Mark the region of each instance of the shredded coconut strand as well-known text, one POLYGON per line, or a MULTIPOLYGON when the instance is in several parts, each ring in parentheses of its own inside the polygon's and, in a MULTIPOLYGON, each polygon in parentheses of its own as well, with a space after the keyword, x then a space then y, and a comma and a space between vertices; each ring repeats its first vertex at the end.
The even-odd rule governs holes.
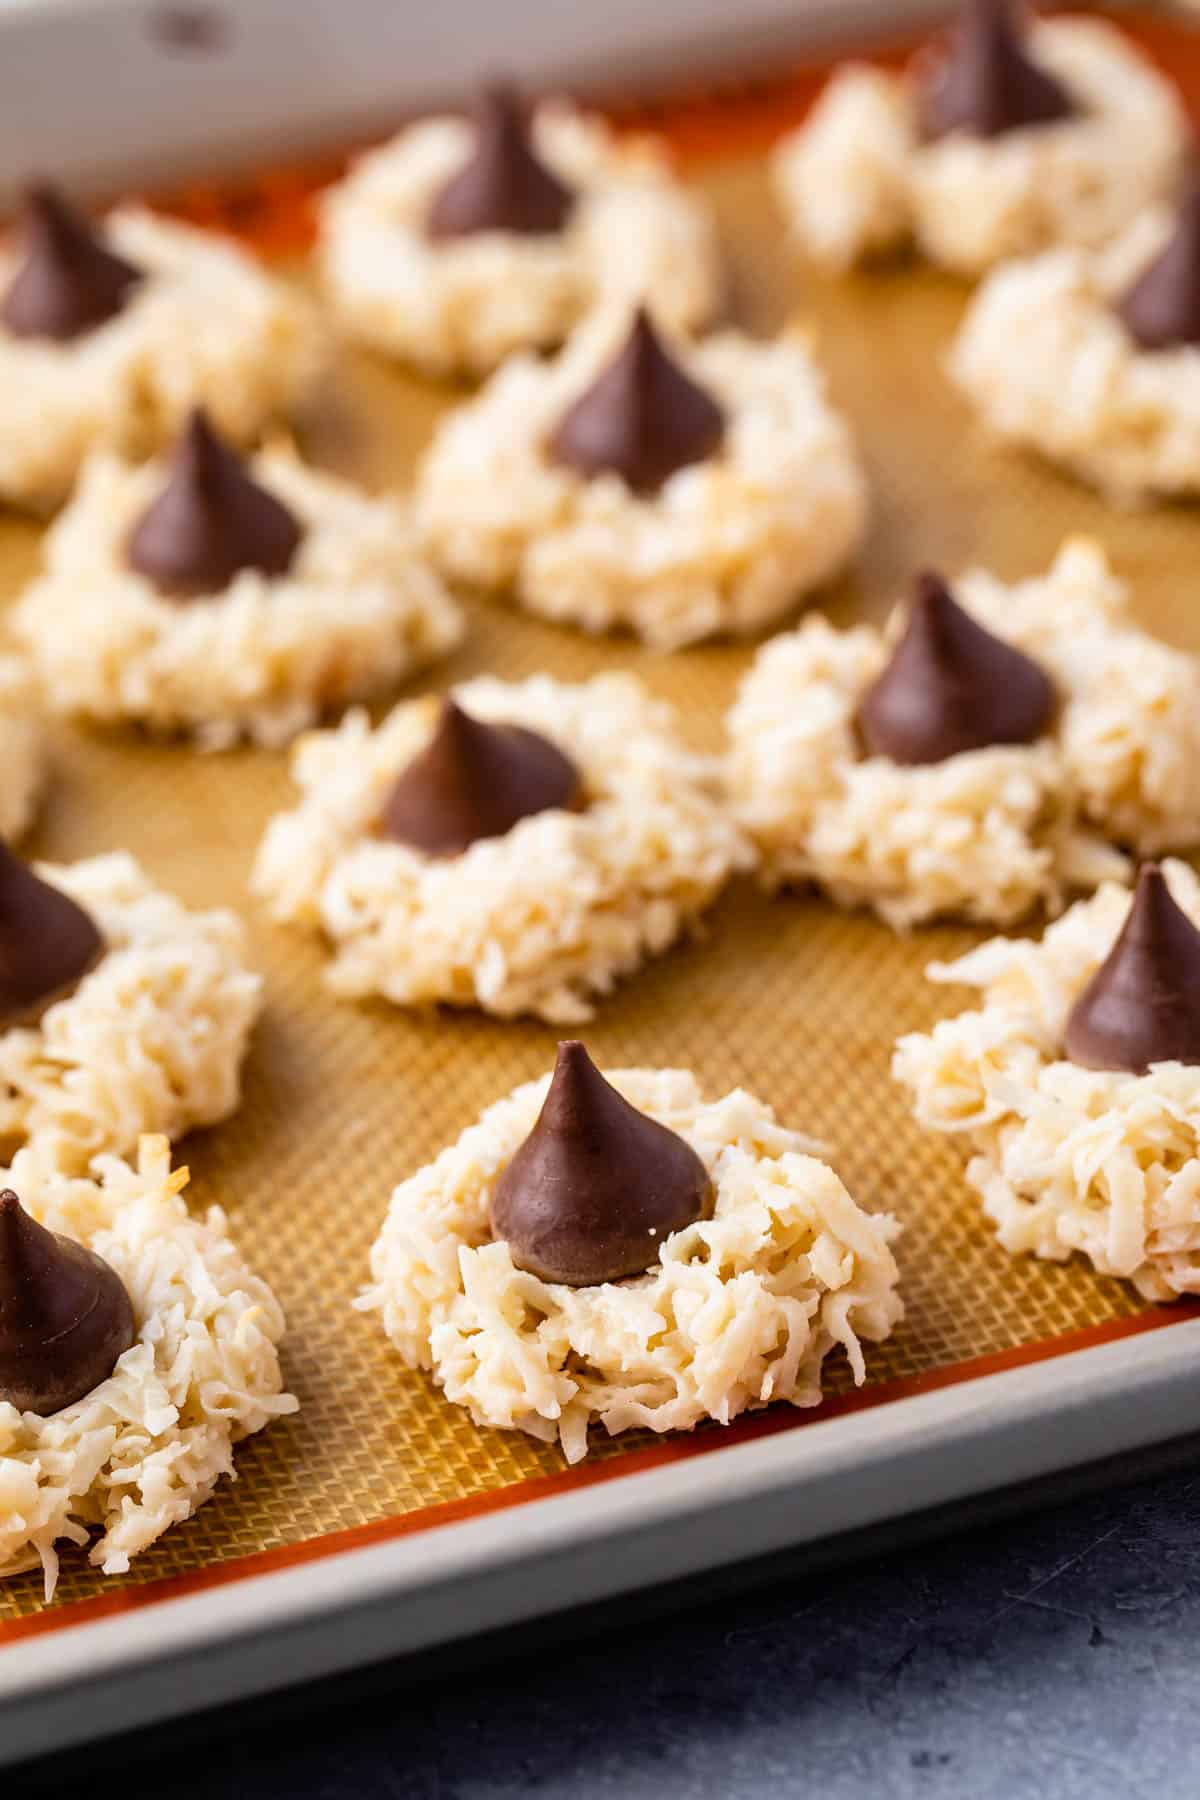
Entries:
POLYGON ((913 241, 930 260, 972 276, 1003 259, 1062 243, 1100 244, 1168 192, 1182 162, 1190 134, 1174 88, 1119 30, 1101 21, 1069 17, 1034 24, 1034 58, 1062 81, 1080 105, 1076 117, 1010 132, 986 141, 960 133, 923 144, 916 125, 912 73, 897 76, 853 63, 837 72, 803 126, 783 139, 774 154, 771 172, 794 235, 814 258, 837 269, 913 241))
POLYGON ((594 632, 628 627, 657 648, 672 649, 718 633, 745 634, 770 622, 839 570, 856 548, 866 523, 866 485, 847 429, 825 398, 823 382, 806 341, 796 334, 765 344, 728 331, 689 348, 676 343, 672 353, 721 404, 727 416, 726 440, 710 459, 675 472, 654 496, 638 497, 613 473, 589 479, 549 460, 542 446, 554 426, 611 355, 628 328, 629 313, 623 308, 588 322, 555 364, 514 357, 474 399, 452 412, 439 427, 419 472, 416 494, 418 526, 434 558, 450 577, 509 594, 532 613, 594 632))
POLYGON ((429 740, 438 703, 432 698, 400 705, 374 730, 361 712, 349 715, 338 731, 309 734, 293 753, 292 772, 303 796, 297 809, 274 817, 260 848, 252 884, 279 919, 321 928, 336 949, 327 980, 344 997, 378 993, 397 1003, 477 1005, 502 1017, 530 1012, 557 1024, 590 1017, 590 995, 607 993, 618 978, 669 946, 711 902, 732 871, 750 861, 746 846, 718 798, 716 764, 688 752, 674 735, 672 712, 626 675, 608 674, 575 686, 541 675, 516 684, 480 677, 455 691, 472 715, 537 730, 563 749, 580 769, 589 803, 581 813, 555 809, 522 820, 502 837, 477 842, 460 856, 443 860, 375 836, 373 829, 395 778, 429 740))
POLYGON ((267 747, 284 743, 328 710, 394 685, 458 645, 464 630, 461 612, 416 546, 407 509, 393 499, 368 497, 328 474, 307 468, 288 452, 278 449, 253 458, 250 471, 291 510, 305 531, 292 568, 279 578, 243 569, 223 593, 178 604, 126 565, 125 546, 130 530, 165 481, 162 466, 133 468, 100 451, 87 463, 77 494, 46 537, 46 573, 26 590, 13 614, 12 627, 37 664, 48 703, 56 710, 108 721, 135 719, 160 732, 189 730, 206 749, 226 748, 244 735, 267 747))
POLYGON ((819 1404, 824 1358, 840 1343, 859 1385, 866 1378, 861 1340, 883 1341, 903 1314, 891 1244, 901 1228, 892 1217, 864 1213, 806 1139, 777 1125, 769 1108, 740 1089, 706 1104, 690 1072, 634 1070, 607 1075, 630 1102, 684 1137, 704 1161, 716 1190, 715 1216, 666 1237, 658 1266, 634 1280, 577 1288, 545 1282, 515 1267, 506 1243, 491 1241, 487 1212, 496 1177, 533 1126, 550 1078, 525 1084, 491 1107, 432 1163, 396 1188, 371 1257, 372 1284, 356 1304, 382 1314, 383 1329, 409 1366, 428 1369, 451 1401, 467 1407, 478 1424, 521 1429, 547 1442, 558 1439, 569 1462, 585 1457, 593 1419, 613 1434, 636 1426, 660 1432, 692 1428, 705 1417, 726 1424, 740 1413, 781 1399, 799 1407, 819 1404))
POLYGON ((729 782, 738 818, 759 846, 765 882, 816 881, 842 905, 871 905, 897 929, 940 915, 994 923, 1010 923, 1040 904, 1058 911, 1069 892, 1127 872, 1126 860, 1105 839, 1150 854, 1200 841, 1200 659, 1154 640, 1129 618, 1126 587, 1112 575, 1100 546, 1079 538, 1064 545, 1047 575, 1009 586, 979 570, 955 583, 961 601, 983 624, 1036 658, 1054 678, 1062 704, 1053 734, 1030 746, 984 748, 933 765, 909 767, 861 754, 852 722, 858 701, 887 658, 888 636, 867 625, 840 633, 818 616, 765 645, 743 682, 730 716, 729 782))
POLYGON ((167 1139, 147 1136, 139 1144, 136 1168, 112 1156, 99 1159, 96 1180, 49 1171, 25 1150, 0 1177, 38 1222, 91 1248, 112 1266, 130 1292, 138 1335, 109 1378, 84 1398, 48 1418, 0 1402, 0 1578, 42 1565, 48 1601, 57 1583, 59 1542, 83 1546, 99 1528, 88 1558, 106 1574, 125 1574, 131 1558, 210 1498, 221 1476, 234 1476, 232 1446, 299 1405, 283 1388, 276 1347, 284 1331, 284 1316, 270 1286, 248 1270, 230 1239, 224 1212, 213 1206, 202 1220, 191 1218, 180 1195, 188 1170, 171 1171, 167 1139))
POLYGON ((231 911, 188 912, 174 897, 153 887, 133 859, 121 852, 65 866, 38 865, 39 874, 75 899, 96 920, 108 947, 104 957, 68 997, 53 1004, 34 1027, 14 1027, 0 1033, 0 1141, 25 1141, 47 1165, 81 1171, 98 1152, 128 1154, 146 1131, 176 1138, 195 1126, 212 1124, 230 1115, 239 1101, 241 1060, 261 1002, 261 980, 245 966, 245 928, 231 911))
POLYGON ((1102 253, 1065 248, 1004 266, 986 280, 968 309, 949 358, 952 375, 995 436, 1028 447, 1065 466, 1119 502, 1135 502, 1155 493, 1183 495, 1200 491, 1200 351, 1194 345, 1153 352, 1140 350, 1113 307, 1164 245, 1174 219, 1164 212, 1142 218, 1102 253))
MULTIPOLYGON (((1107 882, 1090 900, 1079 901, 1037 941, 993 939, 954 963, 929 967, 931 980, 977 987, 984 997, 982 1007, 939 1022, 929 1034, 907 1034, 897 1043, 892 1072, 911 1092, 917 1121, 931 1130, 962 1135, 972 1152, 966 1173, 1005 1249, 1061 1262, 1078 1250, 1102 1273, 1130 1279, 1145 1297, 1161 1301, 1200 1291, 1200 1070, 1169 1061, 1143 1075, 1083 1069, 1061 1058, 1062 1034, 1074 1000, 1111 949, 1131 905, 1128 890, 1107 882)), ((1200 926, 1200 882, 1189 866, 1171 859, 1164 866, 1173 897, 1200 926)))
POLYGON ((343 330, 379 350, 408 359, 433 374, 488 373, 512 353, 556 346, 590 306, 616 297, 645 296, 673 326, 685 332, 703 327, 717 306, 721 284, 715 229, 706 204, 675 182, 660 143, 644 137, 617 139, 603 122, 551 101, 538 107, 532 127, 538 154, 578 195, 564 232, 543 238, 488 231, 437 243, 425 236, 425 218, 437 193, 465 162, 471 148, 471 126, 460 119, 438 118, 415 125, 357 162, 349 178, 325 195, 320 255, 326 287, 343 330))
MULTIPOLYGON (((129 207, 111 214, 105 230, 114 248, 147 276, 118 316, 68 344, 16 338, 0 329, 0 389, 6 397, 0 431, 0 495, 12 502, 45 509, 63 499, 90 449, 103 445, 142 457, 174 437, 192 404, 203 403, 222 432, 244 443, 252 440, 268 421, 289 412, 311 385, 321 365, 320 335, 311 309, 299 295, 268 276, 237 246, 216 236, 129 207)), ((0 290, 6 285, 13 267, 11 254, 0 260, 0 290)))

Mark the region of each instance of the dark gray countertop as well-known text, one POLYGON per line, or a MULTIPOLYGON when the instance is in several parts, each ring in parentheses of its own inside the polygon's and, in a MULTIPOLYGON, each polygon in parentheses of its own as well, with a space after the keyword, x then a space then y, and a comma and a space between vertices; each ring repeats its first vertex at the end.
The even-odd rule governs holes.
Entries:
POLYGON ((178 1728, 3 1778, 15 1796, 120 1780, 122 1792, 166 1795, 178 1800, 492 1800, 801 1800, 1173 1800, 1200 1796, 1200 1472, 1183 1471, 926 1545, 704 1603, 655 1622, 620 1623, 580 1643, 516 1651, 412 1685, 375 1671, 285 1713, 246 1708, 212 1715, 180 1736, 178 1728))

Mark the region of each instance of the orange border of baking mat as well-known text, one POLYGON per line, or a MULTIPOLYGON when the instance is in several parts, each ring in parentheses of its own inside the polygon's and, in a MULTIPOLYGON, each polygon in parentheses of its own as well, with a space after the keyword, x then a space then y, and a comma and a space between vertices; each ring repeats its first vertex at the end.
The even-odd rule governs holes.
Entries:
MULTIPOLYGON (((1200 1299, 1144 1312, 829 1398, 811 1412, 777 1409, 744 1418, 732 1427, 670 1439, 610 1461, 574 1467, 461 1499, 448 1501, 156 1581, 112 1591, 37 1614, 0 1622, 0 1646, 126 1614, 197 1592, 412 1535, 814 1423, 1200 1318, 1200 1299)), ((684 162, 761 149, 801 116, 820 87, 833 59, 798 67, 777 80, 744 83, 721 93, 682 93, 661 104, 612 108, 616 121, 662 132, 684 162)), ((219 184, 193 184, 154 203, 203 226, 224 230, 251 241, 267 256, 297 253, 312 241, 314 194, 345 167, 345 156, 313 161, 219 184)), ((1183 96, 1193 117, 1200 123, 1200 33, 1178 21, 1142 19, 1125 22, 1130 34, 1182 86, 1190 83, 1192 92, 1183 96)), ((912 41, 870 52, 877 61, 897 61, 912 51, 912 41)))
POLYGON ((1070 1352, 1200 1319, 1200 1299, 1112 1320, 1033 1344, 1018 1346, 830 1398, 808 1413, 778 1409, 744 1417, 735 1426, 672 1438, 611 1461, 579 1465, 458 1500, 448 1501, 186 1573, 92 1597, 65 1607, 0 1623, 0 1647, 19 1639, 56 1632, 170 1601, 186 1595, 420 1533, 576 1489, 605 1482, 883 1404, 961 1384, 966 1381, 1054 1359, 1070 1352))

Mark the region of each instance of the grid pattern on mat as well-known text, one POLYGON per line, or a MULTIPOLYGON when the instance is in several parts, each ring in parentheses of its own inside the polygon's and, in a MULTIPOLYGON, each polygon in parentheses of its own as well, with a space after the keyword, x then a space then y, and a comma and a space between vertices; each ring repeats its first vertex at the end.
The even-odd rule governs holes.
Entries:
MULTIPOLYGON (((288 1309, 287 1377, 303 1408, 239 1451, 239 1480, 135 1562, 129 1583, 145 1583, 486 1492, 561 1468, 556 1452, 517 1435, 482 1431, 390 1356, 375 1323, 349 1311, 391 1186, 461 1130, 489 1101, 548 1066, 555 1033, 534 1023, 503 1024, 468 1015, 406 1016, 381 1004, 338 1005, 321 992, 321 950, 304 935, 272 928, 245 895, 250 858, 267 818, 289 797, 283 758, 254 752, 209 759, 133 736, 59 732, 56 777, 36 852, 65 859, 124 845, 192 904, 232 903, 247 917, 269 1004, 248 1065, 244 1106, 231 1122, 186 1144, 194 1204, 220 1200, 252 1262, 274 1281, 288 1309)), ((947 1003, 922 981, 924 962, 966 947, 971 934, 942 928, 897 941, 879 925, 798 896, 769 902, 743 883, 716 908, 705 941, 677 950, 621 989, 585 1035, 602 1064, 689 1064, 712 1093, 741 1082, 769 1100, 783 1119, 825 1140, 850 1190, 868 1206, 895 1210, 907 1226, 900 1250, 909 1316, 890 1344, 871 1354, 870 1377, 881 1384, 1131 1316, 1143 1309, 1136 1294, 1083 1268, 1010 1261, 980 1225, 952 1148, 917 1132, 887 1077, 889 1047, 898 1030, 928 1024, 947 1003)), ((1143 618, 1166 637, 1200 646, 1200 622, 1174 571, 1191 567, 1195 522, 1178 509, 1119 517, 1058 476, 980 445, 939 371, 939 357, 962 306, 963 290, 930 272, 906 270, 830 283, 786 263, 759 161, 741 152, 709 158, 697 171, 718 209, 733 275, 732 308, 751 329, 772 330, 795 316, 811 322, 837 398, 857 422, 876 497, 869 543, 858 570, 829 597, 836 618, 879 614, 915 566, 981 560, 1010 575, 1041 568, 1067 533, 1103 537, 1137 590, 1143 618)), ((678 705, 697 741, 713 743, 749 649, 711 646, 664 657, 621 640, 593 643, 491 604, 472 603, 469 644, 437 674, 439 685, 485 669, 514 677, 546 666, 565 678, 625 666, 678 705)), ((405 477, 446 395, 350 354, 301 435, 312 458, 380 488, 405 477)), ((0 592, 13 596, 37 562, 33 526, 0 521, 0 592)), ((77 1556, 64 1555, 59 1605, 112 1589, 77 1556)), ((33 1576, 11 1580, 0 1597, 0 1626, 40 1609, 40 1582, 33 1576)), ((246 220, 270 239, 272 186, 246 220)), ((731 142, 745 143, 748 100, 728 115, 731 142)), ((648 1439, 632 1434, 593 1453, 616 1458, 648 1439)))

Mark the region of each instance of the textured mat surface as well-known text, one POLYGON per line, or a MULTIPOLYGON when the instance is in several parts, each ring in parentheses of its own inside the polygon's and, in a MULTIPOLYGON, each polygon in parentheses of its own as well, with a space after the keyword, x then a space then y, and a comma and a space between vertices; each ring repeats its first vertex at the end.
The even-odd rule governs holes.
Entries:
MULTIPOLYGON (((284 758, 250 752, 210 759, 129 736, 64 731, 36 852, 64 860, 121 845, 193 905, 232 904, 247 917, 268 1003, 248 1064, 243 1108, 231 1122, 184 1145, 195 1205, 219 1199, 250 1258, 275 1283, 288 1309, 287 1378, 303 1409, 239 1451, 240 1479, 136 1562, 129 1581, 143 1582, 503 1486, 562 1467, 556 1453, 515 1434, 483 1432, 389 1354, 377 1324, 350 1311, 391 1186, 461 1130, 488 1102, 549 1066, 555 1033, 541 1026, 334 1003, 321 989, 321 947, 307 936, 272 927, 245 893, 252 853, 269 815, 289 800, 284 758)), ((706 940, 678 950, 623 987, 585 1035, 602 1064, 688 1064, 712 1093, 740 1082, 770 1101, 783 1120, 824 1139, 849 1188, 866 1206, 893 1209, 907 1224, 900 1251, 909 1316, 890 1344, 870 1356, 871 1379, 886 1381, 1130 1315, 1143 1305, 1132 1292, 1085 1269, 1010 1261, 980 1224, 951 1148, 916 1131, 886 1073, 896 1033, 928 1023, 954 1002, 923 984, 923 964, 967 946, 970 933, 936 929, 899 942, 881 926, 807 898, 764 899, 743 883, 716 907, 706 940)), ((1119 516, 1056 474, 979 444, 939 368, 965 292, 945 279, 911 268, 828 284, 788 263, 759 160, 741 155, 705 161, 696 172, 717 205, 729 257, 734 313, 753 330, 770 331, 796 315, 811 321, 838 401, 855 420, 875 492, 870 538, 859 568, 828 599, 838 620, 881 613, 916 566, 981 561, 1010 576, 1041 569, 1068 533, 1100 536, 1136 589, 1142 618, 1167 638, 1200 646, 1194 563, 1196 518, 1180 508, 1119 516)), ((438 686, 484 669, 513 677, 545 667, 566 678, 626 666, 677 705, 690 735, 711 746, 751 649, 718 647, 654 656, 623 640, 593 642, 477 602, 465 650, 435 673, 438 686)), ((379 488, 404 480, 438 410, 455 398, 350 356, 302 434, 312 458, 379 488)), ((0 521, 0 588, 11 597, 37 564, 34 527, 0 521)), ((32 1577, 11 1581, 0 1596, 0 1621, 40 1609, 40 1584, 32 1577)), ((111 1586, 66 1554, 57 1605, 111 1586)), ((594 1451, 610 1458, 641 1441, 633 1436, 594 1451)))

